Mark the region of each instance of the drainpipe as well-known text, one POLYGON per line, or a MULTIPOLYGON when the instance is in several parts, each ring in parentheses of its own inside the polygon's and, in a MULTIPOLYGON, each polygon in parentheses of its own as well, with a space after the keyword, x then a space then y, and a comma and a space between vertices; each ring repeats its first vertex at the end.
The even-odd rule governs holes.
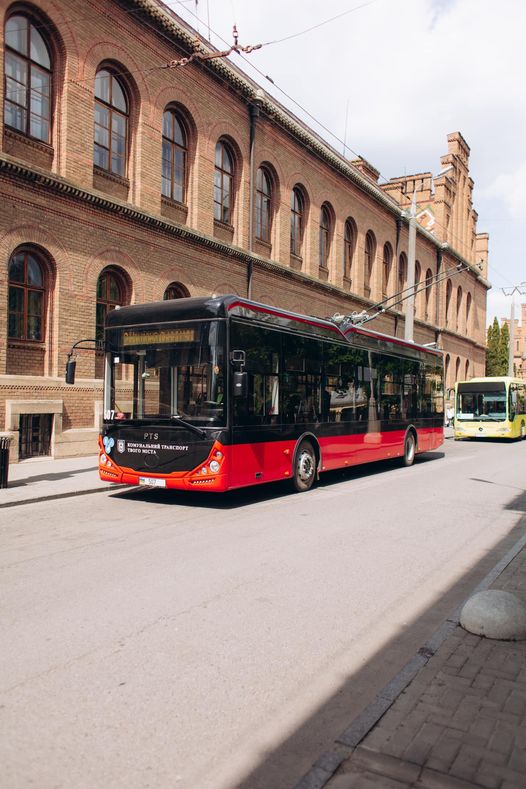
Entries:
POLYGON ((252 258, 253 250, 254 228, 254 211, 255 177, 255 145, 257 121, 260 114, 261 105, 264 98, 264 92, 259 88, 256 92, 252 101, 248 106, 250 125, 249 150, 249 210, 248 233, 248 244, 249 258, 247 268, 247 298, 252 299, 253 267, 253 262, 252 258))

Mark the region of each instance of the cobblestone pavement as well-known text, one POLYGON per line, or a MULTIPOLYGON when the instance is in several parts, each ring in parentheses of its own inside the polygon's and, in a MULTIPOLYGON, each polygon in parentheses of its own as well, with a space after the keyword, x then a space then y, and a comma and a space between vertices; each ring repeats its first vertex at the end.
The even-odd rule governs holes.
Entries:
MULTIPOLYGON (((370 732, 341 763, 331 779, 323 784, 328 789, 404 789, 408 787, 427 789, 482 787, 489 789, 524 789, 526 785, 526 641, 517 642, 493 640, 470 634, 457 625, 433 655, 370 732)), ((490 587, 513 592, 526 604, 526 546, 522 548, 490 587)))

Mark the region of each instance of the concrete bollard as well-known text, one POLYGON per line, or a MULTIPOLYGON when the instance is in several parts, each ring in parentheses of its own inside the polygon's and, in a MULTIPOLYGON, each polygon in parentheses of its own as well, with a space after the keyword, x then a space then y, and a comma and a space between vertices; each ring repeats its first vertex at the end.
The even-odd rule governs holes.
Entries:
POLYGON ((516 641, 526 639, 526 607, 522 601, 513 594, 505 591, 492 589, 477 593, 466 602, 461 610, 460 619, 461 626, 469 632, 492 639, 509 640, 516 641))

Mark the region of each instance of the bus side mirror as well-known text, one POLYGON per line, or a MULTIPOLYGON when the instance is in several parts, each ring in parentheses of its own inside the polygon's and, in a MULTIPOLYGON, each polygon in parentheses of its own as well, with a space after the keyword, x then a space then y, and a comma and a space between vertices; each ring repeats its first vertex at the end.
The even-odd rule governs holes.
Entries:
POLYGON ((233 391, 234 397, 246 397, 248 393, 248 376, 246 372, 242 371, 235 371, 233 374, 233 391))
POLYGON ((66 364, 65 377, 65 383, 71 385, 75 383, 75 379, 76 361, 72 359, 68 359, 66 364))

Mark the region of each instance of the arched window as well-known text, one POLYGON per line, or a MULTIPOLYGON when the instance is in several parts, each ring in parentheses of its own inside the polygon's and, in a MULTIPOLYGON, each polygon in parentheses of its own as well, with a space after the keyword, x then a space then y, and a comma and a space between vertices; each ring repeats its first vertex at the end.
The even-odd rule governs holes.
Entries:
POLYGON ((421 275, 421 266, 419 261, 417 260, 415 263, 415 294, 417 290, 418 291, 420 283, 421 275))
POLYGON ((462 301, 463 293, 462 288, 460 285, 457 289, 456 321, 456 325, 457 329, 461 330, 461 324, 460 326, 461 318, 462 301))
POLYGON ((117 306, 121 306, 125 303, 126 295, 126 287, 122 276, 119 271, 109 266, 103 270, 99 276, 97 283, 96 322, 96 340, 103 340, 104 328, 107 314, 117 306))
POLYGON ((425 291, 425 314, 426 320, 429 316, 429 311, 431 300, 432 287, 433 279, 433 274, 430 268, 426 272, 426 277, 425 282, 426 286, 425 291))
POLYGON ((470 334, 469 333, 469 328, 470 330, 469 321, 470 317, 471 309, 472 298, 471 293, 468 292, 466 298, 466 311, 465 315, 466 323, 466 333, 470 334))
POLYGON ((369 295, 371 288, 371 281, 375 255, 376 251, 376 242, 375 237, 372 231, 368 231, 365 238, 364 261, 364 281, 365 295, 369 295))
POLYGON ((23 134, 37 139, 46 143, 50 143, 51 111, 52 68, 50 53, 45 41, 38 29, 25 15, 15 14, 7 19, 5 31, 5 90, 4 121, 6 125, 15 129, 23 134))
POLYGON ((445 315, 446 325, 449 319, 451 300, 452 294, 452 283, 450 279, 448 279, 446 285, 446 296, 445 315))
POLYGON ((418 307, 420 304, 420 291, 421 269, 421 265, 417 259, 415 262, 414 289, 414 312, 415 316, 419 313, 418 307))
POLYGON ((352 219, 348 218, 345 223, 344 236, 344 278, 351 279, 352 266, 356 242, 356 232, 354 223, 352 219))
POLYGON ((455 382, 459 380, 460 380, 460 376, 461 360, 459 356, 456 361, 455 372, 455 382))
POLYGON ((256 205, 255 230, 256 238, 270 244, 271 220, 272 190, 272 183, 270 175, 266 168, 260 167, 257 172, 256 183, 256 205))
POLYGON ((162 157, 162 195, 180 203, 186 203, 187 166, 188 150, 188 135, 183 121, 175 110, 167 109, 163 114, 162 157))
POLYGON ((407 277, 407 258, 405 253, 401 253, 399 257, 398 274, 398 294, 399 292, 402 299, 405 294, 401 292, 405 289, 407 277))
POLYGON ((393 256, 393 251, 390 243, 388 242, 384 244, 383 250, 382 273, 382 297, 383 299, 387 298, 389 290, 389 283, 392 266, 393 256))
POLYGON ((300 187, 294 187, 291 194, 291 236, 290 251, 294 256, 301 257, 302 240, 303 236, 305 201, 300 187))
POLYGON ((128 140, 129 104, 124 87, 119 78, 108 69, 104 68, 98 71, 95 80, 94 131, 94 164, 103 170, 119 176, 125 177, 128 140))
POLYGON ((180 283, 176 282, 172 282, 166 289, 163 295, 163 300, 173 300, 188 297, 189 293, 186 287, 180 283))
POLYGON ((38 255, 30 249, 23 249, 14 253, 9 261, 8 274, 8 337, 15 339, 42 342, 44 338, 45 328, 46 286, 45 265, 38 255))
POLYGON ((328 264, 330 248, 331 234, 331 216, 329 207, 325 204, 321 206, 320 219, 319 252, 319 266, 323 268, 328 268, 328 264))
POLYGON ((444 375, 445 384, 446 388, 451 388, 449 387, 448 386, 449 382, 450 364, 451 359, 450 358, 450 354, 446 354, 445 360, 444 375))
POLYGON ((225 224, 232 224, 233 192, 234 165, 232 152, 226 142, 221 140, 216 144, 215 155, 214 196, 214 219, 225 224))
POLYGON ((469 360, 466 360, 465 365, 465 375, 464 380, 469 380, 470 372, 470 364, 469 360))

